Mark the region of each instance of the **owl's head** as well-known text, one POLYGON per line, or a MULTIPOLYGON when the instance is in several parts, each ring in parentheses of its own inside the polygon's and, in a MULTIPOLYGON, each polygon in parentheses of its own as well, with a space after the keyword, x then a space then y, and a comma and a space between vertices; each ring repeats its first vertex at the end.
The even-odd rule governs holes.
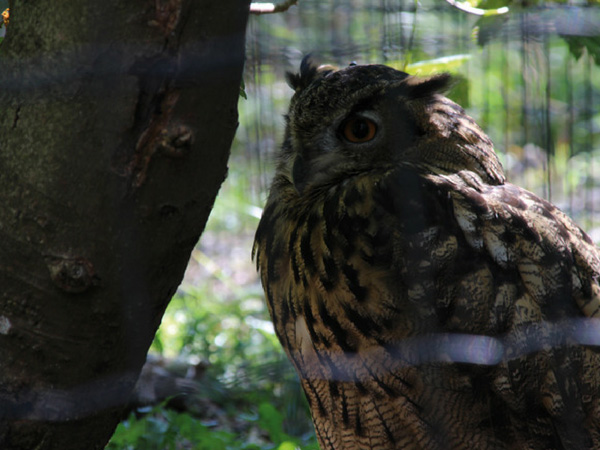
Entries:
POLYGON ((297 74, 288 74, 288 82, 295 92, 290 104, 279 172, 293 183, 299 193, 310 187, 328 186, 353 175, 375 170, 385 170, 402 165, 424 173, 453 173, 462 170, 470 170, 478 174, 485 183, 501 184, 504 180, 501 166, 494 152, 491 141, 462 108, 441 94, 449 85, 451 78, 447 73, 425 78, 416 77, 383 65, 351 65, 340 70, 327 66, 316 67, 305 57, 297 74))

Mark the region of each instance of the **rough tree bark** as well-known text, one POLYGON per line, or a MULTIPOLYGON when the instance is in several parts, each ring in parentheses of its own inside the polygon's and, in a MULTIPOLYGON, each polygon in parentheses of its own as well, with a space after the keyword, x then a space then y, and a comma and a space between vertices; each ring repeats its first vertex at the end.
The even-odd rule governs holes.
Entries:
POLYGON ((237 123, 237 103, 244 57, 244 35, 249 5, 247 0, 38 0, 31 2, 12 0, 10 25, 0 49, 0 364, 0 449, 103 449, 116 426, 166 306, 182 278, 191 251, 201 233, 226 170, 229 149, 237 123))

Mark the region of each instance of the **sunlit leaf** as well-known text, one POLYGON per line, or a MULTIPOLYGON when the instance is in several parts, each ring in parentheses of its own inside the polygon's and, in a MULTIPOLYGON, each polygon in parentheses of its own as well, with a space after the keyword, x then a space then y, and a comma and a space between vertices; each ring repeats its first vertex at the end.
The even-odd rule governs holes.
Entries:
POLYGON ((459 67, 471 58, 471 55, 465 54, 459 54, 422 61, 410 64, 405 68, 407 72, 413 75, 418 75, 422 76, 443 72, 455 73, 459 67))
POLYGON ((506 6, 502 6, 495 8, 486 9, 477 7, 481 5, 481 2, 467 1, 450 0, 446 0, 449 4, 462 11, 469 14, 480 16, 488 16, 503 15, 508 13, 510 9, 506 6))

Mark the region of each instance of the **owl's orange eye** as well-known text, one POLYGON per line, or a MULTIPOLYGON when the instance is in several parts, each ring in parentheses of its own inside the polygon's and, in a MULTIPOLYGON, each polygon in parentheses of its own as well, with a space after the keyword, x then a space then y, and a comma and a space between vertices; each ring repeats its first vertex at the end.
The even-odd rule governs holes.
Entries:
POLYGON ((372 140, 375 136, 377 129, 376 123, 367 118, 361 117, 353 117, 343 123, 341 131, 345 139, 353 143, 364 143, 372 140))

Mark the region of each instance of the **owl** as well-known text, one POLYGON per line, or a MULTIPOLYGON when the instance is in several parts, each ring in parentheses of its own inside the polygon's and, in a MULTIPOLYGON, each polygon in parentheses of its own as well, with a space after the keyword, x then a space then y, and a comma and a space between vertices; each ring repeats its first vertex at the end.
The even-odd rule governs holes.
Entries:
POLYGON ((286 119, 285 134, 268 200, 257 230, 253 251, 276 334, 297 372, 309 404, 321 449, 600 449, 600 253, 588 236, 556 206, 507 181, 489 138, 461 107, 443 95, 452 79, 446 73, 422 79, 383 65, 355 65, 340 69, 317 67, 305 58, 298 74, 287 74, 294 92, 286 119))

